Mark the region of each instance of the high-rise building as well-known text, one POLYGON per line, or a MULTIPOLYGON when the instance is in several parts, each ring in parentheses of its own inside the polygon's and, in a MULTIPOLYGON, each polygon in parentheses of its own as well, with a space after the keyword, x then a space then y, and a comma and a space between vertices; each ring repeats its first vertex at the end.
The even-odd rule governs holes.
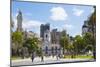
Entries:
POLYGON ((46 24, 41 24, 40 29, 40 36, 44 41, 44 33, 45 31, 50 30, 50 24, 48 23, 46 24))
POLYGON ((44 31, 44 26, 45 25, 41 24, 40 29, 40 37, 43 37, 44 31))
POLYGON ((22 12, 19 10, 17 17, 17 31, 22 32, 22 23, 23 19, 22 16, 22 12))

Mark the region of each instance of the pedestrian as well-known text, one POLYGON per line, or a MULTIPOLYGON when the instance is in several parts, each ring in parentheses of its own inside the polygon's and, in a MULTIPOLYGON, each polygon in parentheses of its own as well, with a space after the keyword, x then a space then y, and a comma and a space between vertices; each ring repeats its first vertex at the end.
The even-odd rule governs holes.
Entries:
POLYGON ((33 63, 34 59, 34 52, 33 52, 31 58, 33 63))
POLYGON ((60 52, 58 56, 60 59, 60 52))
POLYGON ((56 57, 58 61, 58 56, 59 58, 58 53, 56 56, 56 57))
POLYGON ((43 54, 42 52, 41 55, 41 62, 44 61, 43 54))

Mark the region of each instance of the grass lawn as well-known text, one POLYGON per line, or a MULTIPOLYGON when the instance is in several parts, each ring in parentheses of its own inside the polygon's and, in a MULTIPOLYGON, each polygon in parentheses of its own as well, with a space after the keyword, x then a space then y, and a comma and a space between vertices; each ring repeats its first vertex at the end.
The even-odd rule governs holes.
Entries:
POLYGON ((79 55, 77 56, 76 57, 76 58, 80 58, 84 59, 87 58, 92 59, 94 57, 90 55, 86 56, 87 55, 83 56, 85 55, 79 55))
POLYGON ((17 56, 13 56, 12 58, 11 56, 11 60, 15 60, 22 59, 22 58, 17 56))
MULTIPOLYGON (((86 56, 87 55, 76 55, 78 56, 74 56, 74 58, 84 59, 88 59, 86 58, 91 59, 94 57, 90 55, 86 56)), ((69 58, 69 59, 73 57, 71 55, 67 55, 63 57, 65 58, 69 58)))

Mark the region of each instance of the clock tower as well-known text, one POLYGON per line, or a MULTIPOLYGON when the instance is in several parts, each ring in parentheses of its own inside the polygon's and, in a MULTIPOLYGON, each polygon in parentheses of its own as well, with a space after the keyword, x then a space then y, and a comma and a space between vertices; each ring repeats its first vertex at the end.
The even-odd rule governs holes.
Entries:
POLYGON ((17 31, 22 32, 22 24, 23 18, 22 17, 22 13, 19 9, 17 17, 17 31))

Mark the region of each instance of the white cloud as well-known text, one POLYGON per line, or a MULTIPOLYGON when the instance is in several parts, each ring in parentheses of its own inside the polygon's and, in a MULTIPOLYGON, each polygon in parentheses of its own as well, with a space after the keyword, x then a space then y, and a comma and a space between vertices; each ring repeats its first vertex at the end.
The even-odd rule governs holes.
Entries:
POLYGON ((27 22, 23 22, 23 28, 25 29, 29 29, 34 28, 32 29, 36 28, 40 27, 40 26, 42 22, 34 20, 31 20, 27 22))
POLYGON ((64 8, 60 7, 54 7, 52 8, 51 8, 50 12, 52 13, 50 17, 52 20, 57 21, 63 21, 67 19, 68 15, 65 10, 64 8))
POLYGON ((81 16, 83 14, 84 10, 76 8, 73 8, 73 14, 76 16, 81 16))
MULTIPOLYGON (((23 20, 22 25, 22 27, 25 31, 25 29, 30 30, 35 29, 39 29, 41 24, 42 22, 43 24, 43 22, 36 20, 26 20, 28 21, 23 20)), ((14 17, 14 28, 12 29, 16 30, 17 26, 17 21, 14 17)))
POLYGON ((75 33, 74 32, 73 37, 76 37, 74 36, 78 35, 82 36, 82 32, 80 31, 79 31, 75 33))
POLYGON ((73 29, 75 27, 73 25, 69 24, 65 24, 64 26, 63 24, 63 28, 68 29, 73 29))
POLYGON ((40 26, 43 22, 36 20, 30 20, 26 22, 23 22, 23 29, 25 30, 26 29, 28 31, 32 31, 38 34, 36 35, 39 36, 40 34, 40 26))
MULTIPOLYGON (((23 30, 32 31, 33 31, 39 35, 40 31, 40 26, 43 22, 36 20, 27 20, 29 21, 24 21, 22 22, 22 26, 23 30)), ((14 19, 14 26, 13 31, 16 31, 17 27, 17 21, 18 20, 14 19)))

